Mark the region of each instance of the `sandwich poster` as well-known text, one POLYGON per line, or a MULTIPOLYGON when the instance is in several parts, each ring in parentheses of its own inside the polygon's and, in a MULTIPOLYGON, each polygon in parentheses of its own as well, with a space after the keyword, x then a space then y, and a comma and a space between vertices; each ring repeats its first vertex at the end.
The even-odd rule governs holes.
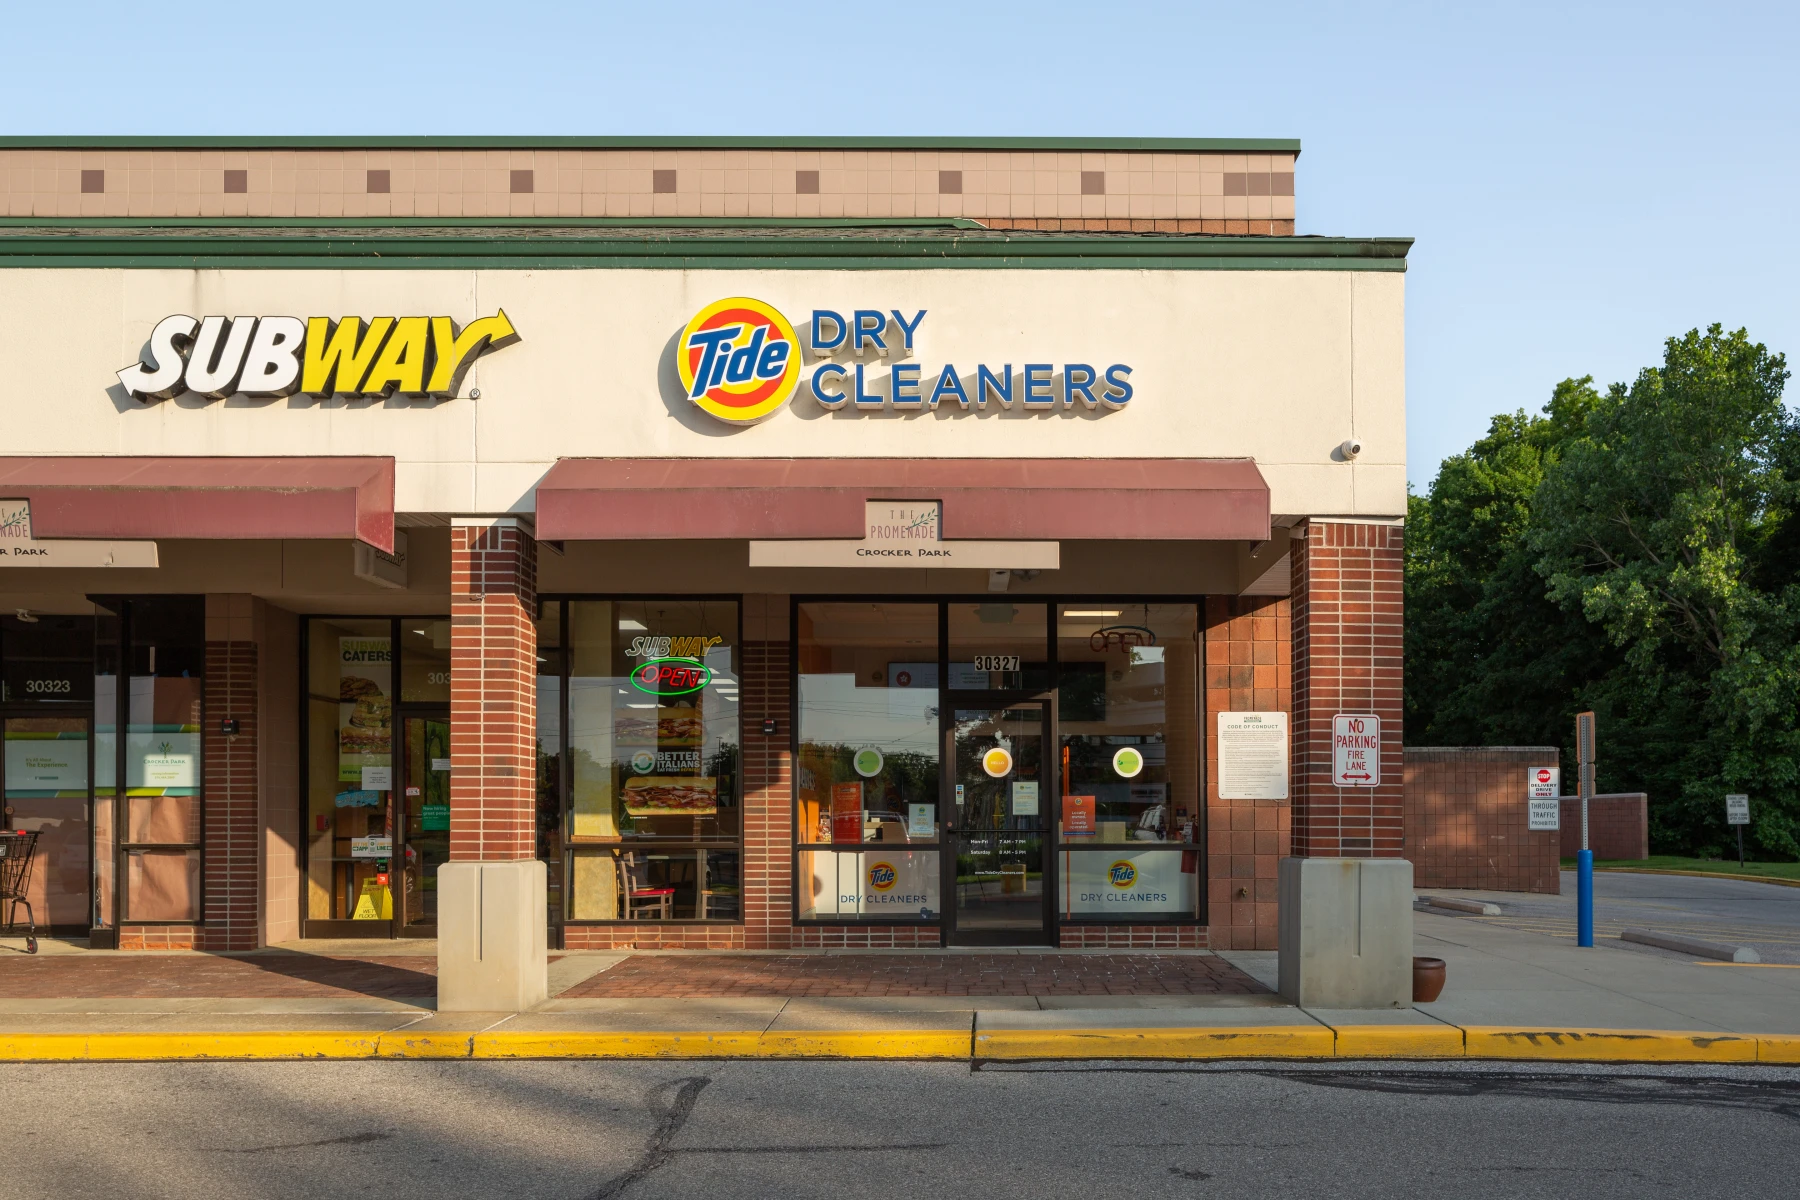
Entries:
POLYGON ((386 790, 391 790, 392 716, 392 651, 390 638, 344 638, 340 638, 339 719, 339 782, 386 790))

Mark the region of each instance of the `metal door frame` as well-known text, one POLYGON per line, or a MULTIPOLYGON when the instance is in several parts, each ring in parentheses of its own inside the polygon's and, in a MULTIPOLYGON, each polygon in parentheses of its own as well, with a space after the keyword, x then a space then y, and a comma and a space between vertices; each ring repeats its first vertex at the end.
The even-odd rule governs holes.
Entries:
MULTIPOLYGON (((398 874, 401 883, 395 894, 392 936, 396 938, 436 938, 437 924, 409 925, 404 882, 405 856, 409 843, 406 829, 407 797, 405 793, 407 782, 406 770, 411 746, 406 724, 411 720, 442 721, 447 731, 450 724, 450 709, 448 704, 415 702, 406 706, 396 705, 394 718, 397 733, 395 755, 400 771, 395 828, 394 856, 390 860, 390 882, 398 874), (394 863, 402 864, 397 874, 393 868, 394 863)), ((423 892, 423 873, 421 869, 421 897, 423 892)), ((427 759, 425 769, 429 774, 429 763, 427 759)))
POLYGON ((991 691, 942 690, 940 789, 945 815, 940 884, 942 899, 942 937, 944 946, 1056 946, 1059 942, 1058 906, 1054 903, 1058 884, 1057 831, 1060 827, 1061 776, 1057 688, 1040 691, 1013 690, 991 691), (1035 936, 1023 937, 1011 931, 958 931, 956 924, 957 844, 967 834, 951 825, 949 815, 954 812, 956 713, 958 707, 998 710, 1033 704, 1041 708, 1041 745, 1039 819, 1043 866, 1041 874, 1042 925, 1035 936))

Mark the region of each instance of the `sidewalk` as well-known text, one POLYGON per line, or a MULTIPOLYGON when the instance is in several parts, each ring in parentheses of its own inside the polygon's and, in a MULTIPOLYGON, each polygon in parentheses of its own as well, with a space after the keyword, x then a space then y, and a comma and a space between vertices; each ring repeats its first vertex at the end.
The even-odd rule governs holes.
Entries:
POLYGON ((428 943, 369 957, 272 951, 240 956, 47 954, 31 960, 0 947, 0 1059, 227 1057, 893 1057, 914 1058, 1473 1057, 1635 1061, 1800 1062, 1800 970, 1704 965, 1604 946, 1585 951, 1541 933, 1417 912, 1415 953, 1445 958, 1449 983, 1440 1001, 1408 1010, 1345 1012, 1296 1008, 1274 994, 1276 954, 1245 952, 1134 955, 1047 953, 903 954, 559 954, 551 964, 551 1000, 526 1013, 437 1014, 427 990, 436 966, 428 943))

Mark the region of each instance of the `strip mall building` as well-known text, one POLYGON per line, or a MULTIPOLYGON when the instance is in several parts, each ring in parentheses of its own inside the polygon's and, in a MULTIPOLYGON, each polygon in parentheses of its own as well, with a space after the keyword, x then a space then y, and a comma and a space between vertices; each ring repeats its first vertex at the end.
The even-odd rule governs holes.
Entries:
POLYGON ((0 235, 0 612, 7 826, 37 831, 36 921, 104 946, 236 949, 319 936, 545 939, 551 947, 1273 947, 1278 858, 1401 854, 1401 519, 1404 513, 1404 239, 1294 236, 1296 142, 1223 140, 695 139, 13 140, 0 144, 7 213, 0 235))

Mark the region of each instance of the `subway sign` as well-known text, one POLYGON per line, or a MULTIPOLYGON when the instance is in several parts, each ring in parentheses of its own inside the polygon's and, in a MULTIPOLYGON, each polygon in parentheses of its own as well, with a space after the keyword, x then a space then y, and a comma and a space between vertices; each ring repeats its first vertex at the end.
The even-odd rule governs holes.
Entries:
POLYGON ((217 400, 236 395, 258 397, 313 396, 453 398, 467 370, 483 354, 521 340, 502 310, 461 327, 450 317, 394 316, 325 318, 171 315, 156 323, 142 360, 116 373, 127 394, 141 401, 164 400, 191 393, 217 400))

